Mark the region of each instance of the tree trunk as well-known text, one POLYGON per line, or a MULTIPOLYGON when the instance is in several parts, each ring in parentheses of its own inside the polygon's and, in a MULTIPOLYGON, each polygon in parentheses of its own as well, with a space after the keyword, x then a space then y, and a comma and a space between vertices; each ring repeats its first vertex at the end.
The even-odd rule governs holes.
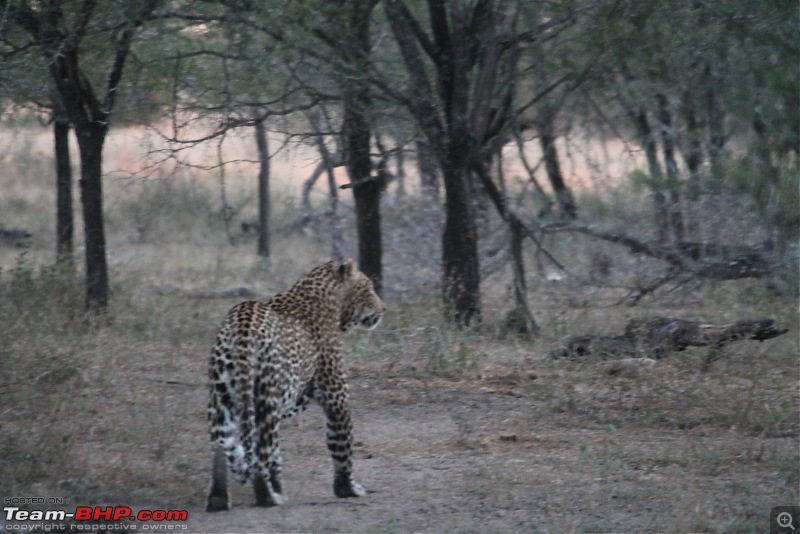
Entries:
POLYGON ((438 203, 440 199, 438 173, 435 155, 429 141, 422 136, 418 136, 416 140, 417 169, 419 174, 422 192, 424 197, 438 203))
POLYGON ((723 81, 722 75, 708 63, 704 73, 704 80, 706 84, 706 94, 709 136, 708 151, 709 161, 711 168, 712 175, 719 176, 722 171, 723 148, 725 143, 724 124, 724 113, 721 102, 721 96, 723 81))
POLYGON ((659 106, 659 118, 661 125, 661 134, 663 151, 667 174, 667 187, 669 194, 669 204, 668 209, 670 236, 673 241, 678 242, 683 240, 684 234, 684 226, 680 203, 679 179, 679 173, 675 156, 675 135, 672 120, 672 115, 669 109, 666 97, 662 94, 658 94, 657 98, 659 106))
POLYGON ((684 151, 684 158, 689 174, 688 194, 691 199, 696 199, 700 193, 700 177, 703 158, 701 139, 701 132, 698 124, 693 95, 687 89, 683 104, 683 114, 686 125, 687 139, 687 145, 684 151))
POLYGON ((102 153, 106 131, 106 126, 95 121, 76 128, 81 164, 81 172, 80 187, 85 239, 86 284, 87 282, 86 305, 90 311, 101 312, 106 310, 109 297, 109 287, 104 226, 102 190, 102 153))
POLYGON ((411 85, 406 102, 420 131, 424 134, 442 174, 445 192, 445 226, 442 237, 443 297, 445 308, 451 319, 461 327, 480 317, 480 278, 476 228, 470 192, 470 168, 479 155, 489 125, 499 58, 503 51, 500 23, 488 2, 448 2, 444 0, 427 0, 431 33, 428 39, 418 30, 422 27, 402 0, 387 0, 382 3, 401 54, 411 85), (422 48, 432 60, 432 70, 426 66, 422 48), (430 74, 435 74, 435 82, 431 81, 430 74))
MULTIPOLYGON (((367 115, 370 104, 369 89, 360 75, 355 75, 345 80, 343 131, 346 164, 352 187, 356 210, 359 257, 359 269, 371 279, 377 293, 382 294, 382 247, 380 201, 382 186, 381 180, 371 178, 372 165, 370 155, 371 131, 367 115)), ((352 71, 360 74, 365 67, 370 49, 369 25, 371 8, 356 1, 352 7, 349 31, 343 51, 345 60, 352 71)), ((375 6, 372 2, 366 3, 375 6)))
POLYGON ((255 124, 255 134, 259 160, 258 187, 258 203, 259 213, 258 236, 258 246, 257 251, 258 255, 269 261, 270 255, 270 206, 271 202, 270 197, 270 159, 268 147, 268 140, 264 125, 262 120, 257 120, 255 124))
POLYGON ((640 137, 644 145, 646 158, 651 181, 650 185, 653 199, 658 241, 662 243, 666 241, 669 233, 669 218, 666 205, 666 197, 661 187, 663 180, 663 173, 658 159, 656 143, 651 131, 645 110, 640 110, 636 116, 637 128, 640 137))
POLYGON ((329 216, 331 225, 331 256, 334 261, 341 262, 344 260, 343 249, 343 232, 338 211, 338 189, 335 178, 334 167, 327 155, 327 150, 324 146, 324 143, 320 143, 320 148, 323 154, 323 164, 326 171, 328 184, 329 188, 330 202, 329 216))
POLYGON ((354 187, 353 191, 356 207, 358 243, 359 247, 359 267, 372 281, 377 293, 382 295, 382 250, 380 205, 381 187, 377 180, 373 180, 354 187))
POLYGON ((72 265, 73 261, 74 245, 74 226, 72 188, 72 173, 69 149, 69 140, 70 124, 68 119, 60 112, 56 112, 53 121, 55 149, 56 175, 56 262, 72 265))
POLYGON ((508 225, 510 237, 510 250, 512 259, 513 287, 515 306, 506 316, 505 323, 508 330, 515 333, 528 336, 534 336, 538 334, 538 326, 527 304, 527 294, 523 248, 523 242, 526 234, 530 235, 523 222, 508 206, 500 158, 498 156, 498 176, 499 188, 492 180, 489 173, 491 162, 477 163, 473 168, 485 191, 488 198, 494 205, 498 214, 508 225))
POLYGON ((575 219, 577 216, 577 208, 572 193, 566 185, 560 168, 555 140, 549 125, 543 125, 540 129, 540 134, 539 138, 547 174, 553 188, 556 199, 560 207, 562 213, 569 219, 575 219))
POLYGON ((480 315, 480 277, 477 247, 477 234, 468 187, 466 182, 469 178, 466 171, 446 167, 443 171, 446 196, 445 212, 446 218, 442 244, 443 256, 443 282, 444 300, 447 311, 459 326, 468 326, 473 318, 478 319, 480 315))
POLYGON ((513 277, 515 306, 507 316, 506 323, 507 327, 520 335, 538 335, 538 326, 527 304, 527 291, 525 277, 525 270, 523 250, 524 228, 520 220, 515 216, 511 216, 508 221, 510 233, 513 277))
POLYGON ((379 180, 371 178, 370 139, 370 129, 360 109, 354 109, 354 104, 346 98, 345 109, 345 142, 348 173, 351 181, 356 210, 359 257, 359 267, 372 281, 378 294, 382 293, 382 247, 380 201, 382 185, 379 180))
POLYGON ((343 233, 338 211, 339 198, 334 169, 345 164, 340 154, 331 155, 328 150, 322 133, 314 120, 310 121, 317 132, 316 141, 321 161, 314 173, 305 183, 303 189, 303 196, 304 216, 309 218, 311 214, 310 199, 310 191, 318 177, 324 171, 327 177, 330 201, 329 209, 327 213, 330 222, 331 236, 331 258, 335 261, 340 262, 344 260, 343 251, 343 233))
POLYGON ((396 170, 395 176, 397 181, 396 198, 400 199, 406 196, 405 180, 406 176, 404 164, 405 158, 405 151, 403 146, 398 146, 396 152, 395 158, 396 170))

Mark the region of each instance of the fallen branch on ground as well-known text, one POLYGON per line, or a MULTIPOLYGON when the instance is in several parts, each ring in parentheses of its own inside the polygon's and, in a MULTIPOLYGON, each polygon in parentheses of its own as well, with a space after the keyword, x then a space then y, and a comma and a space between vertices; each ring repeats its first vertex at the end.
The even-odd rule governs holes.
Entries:
POLYGON ((590 357, 602 358, 662 358, 676 351, 682 351, 689 347, 710 347, 716 359, 716 351, 726 344, 746 339, 762 341, 785 334, 789 330, 777 328, 773 319, 745 320, 727 325, 716 325, 674 318, 659 317, 644 319, 631 319, 622 336, 602 336, 584 335, 570 338, 563 347, 550 353, 551 358, 569 358, 574 359, 590 357))
POLYGON ((761 250, 741 246, 733 247, 720 245, 683 242, 670 245, 650 241, 640 237, 597 227, 593 225, 573 224, 559 224, 544 225, 538 229, 542 233, 575 232, 626 246, 633 253, 640 253, 666 262, 682 271, 702 277, 723 280, 764 277, 771 273, 770 263, 761 250))

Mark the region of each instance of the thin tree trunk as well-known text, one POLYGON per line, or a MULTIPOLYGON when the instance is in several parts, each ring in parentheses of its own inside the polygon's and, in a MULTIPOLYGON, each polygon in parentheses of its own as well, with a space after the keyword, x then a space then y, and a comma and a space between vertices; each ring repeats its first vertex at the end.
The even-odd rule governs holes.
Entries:
POLYGON ((544 160, 546 170, 556 198, 562 213, 569 219, 575 219, 577 216, 577 208, 572 193, 566 185, 563 178, 559 163, 557 149, 555 143, 555 138, 552 134, 550 125, 547 124, 540 127, 540 134, 539 138, 544 160))
POLYGON ((703 161, 703 156, 701 140, 701 134, 697 119, 693 95, 688 90, 684 100, 683 110, 684 120, 686 124, 687 138, 687 144, 684 154, 684 158, 689 174, 688 193, 691 199, 696 199, 700 193, 700 182, 701 168, 703 161))
POLYGON ((104 226, 102 188, 102 153, 106 130, 105 125, 91 122, 80 128, 76 127, 81 163, 81 172, 80 187, 85 239, 86 280, 87 284, 86 305, 90 311, 100 312, 107 309, 109 297, 109 287, 104 226))
POLYGON ((759 174, 773 186, 777 186, 779 178, 779 172, 775 164, 773 164, 773 158, 770 149, 769 133, 767 127, 760 114, 757 107, 752 119, 752 128, 755 135, 752 151, 756 165, 760 170, 759 174))
POLYGON ((542 203, 542 207, 538 213, 538 217, 543 217, 549 215, 552 210, 553 202, 548 196, 536 178, 535 172, 536 168, 531 166, 525 153, 525 142, 522 137, 520 128, 514 128, 514 135, 518 149, 519 158, 527 172, 529 180, 532 183, 537 194, 542 203))
POLYGON ((310 199, 311 191, 322 174, 326 172, 333 172, 333 169, 337 168, 343 165, 342 157, 338 154, 331 155, 323 143, 318 142, 318 146, 322 160, 317 166, 310 177, 303 184, 301 195, 301 206, 303 214, 307 216, 311 214, 311 201, 310 199))
POLYGON ((658 240, 660 242, 665 242, 669 233, 669 218, 666 205, 666 198, 661 186, 663 182, 663 173, 658 159, 657 150, 657 146, 644 110, 640 110, 636 116, 637 128, 641 139, 644 144, 646 158, 651 181, 651 186, 658 240))
POLYGON ((334 167, 330 162, 326 155, 323 160, 326 171, 330 197, 330 204, 329 215, 331 223, 331 256, 333 260, 340 262, 344 260, 343 249, 343 232, 338 211, 338 189, 335 178, 334 167))
POLYGON ((334 261, 343 262, 343 233, 338 211, 338 189, 335 177, 335 168, 344 164, 343 159, 339 154, 331 155, 328 150, 325 141, 316 121, 311 117, 311 123, 316 132, 316 141, 321 161, 311 177, 305 183, 303 189, 303 198, 304 214, 310 217, 311 211, 309 196, 311 188, 323 171, 326 173, 329 191, 330 203, 328 214, 331 232, 331 256, 334 261))
POLYGON ((669 196, 669 205, 667 209, 669 220, 670 238, 676 242, 682 241, 684 236, 684 227, 681 209, 679 185, 680 179, 675 154, 675 136, 672 121, 672 115, 669 109, 666 97, 662 94, 658 94, 657 98, 659 106, 659 118, 661 125, 661 134, 663 151, 667 174, 667 181, 669 196))
POLYGON ((219 171, 219 180, 220 202, 221 206, 220 211, 220 216, 222 220, 226 236, 230 244, 234 245, 236 241, 231 230, 231 223, 233 215, 233 209, 229 204, 227 198, 227 188, 226 181, 225 162, 223 154, 222 145, 225 137, 221 137, 217 144, 217 163, 219 171))
POLYGON ((722 108, 720 95, 722 91, 723 77, 710 66, 712 65, 706 65, 704 76, 706 87, 706 96, 708 119, 709 138, 708 149, 709 162, 711 167, 711 171, 714 176, 718 176, 722 171, 723 148, 725 143, 724 124, 724 112, 722 108))
POLYGON ((488 198, 494 205, 498 214, 508 225, 510 237, 510 248, 512 259, 513 287, 515 306, 506 316, 506 325, 508 329, 524 335, 538 335, 538 326, 527 304, 527 294, 523 248, 523 241, 527 232, 524 224, 508 206, 501 164, 498 157, 498 175, 499 189, 490 176, 488 170, 490 162, 475 165, 474 170, 485 190, 488 198))
POLYGON ((56 259, 58 263, 72 265, 74 254, 74 226, 72 188, 72 172, 69 149, 69 139, 70 125, 69 121, 62 112, 56 112, 53 120, 56 169, 56 259))
POLYGON ((259 159, 258 190, 259 223, 258 228, 258 255, 268 260, 270 257, 270 210, 271 206, 270 191, 270 159, 268 147, 268 139, 262 119, 255 122, 255 135, 259 159))
POLYGON ((404 165, 405 155, 404 147, 398 145, 395 156, 396 172, 395 174, 397 182, 396 196, 398 199, 406 196, 405 180, 406 176, 404 165))
POLYGON ((417 167, 420 179, 422 193, 424 197, 438 203, 440 199, 438 171, 436 163, 436 157, 429 141, 420 135, 415 140, 417 160, 417 167))
POLYGON ((508 221, 510 233, 513 278, 515 307, 507 317, 507 325, 521 334, 534 335, 538 334, 538 326, 527 304, 527 290, 525 276, 525 270, 523 250, 524 228, 520 220, 515 216, 511 216, 508 221))

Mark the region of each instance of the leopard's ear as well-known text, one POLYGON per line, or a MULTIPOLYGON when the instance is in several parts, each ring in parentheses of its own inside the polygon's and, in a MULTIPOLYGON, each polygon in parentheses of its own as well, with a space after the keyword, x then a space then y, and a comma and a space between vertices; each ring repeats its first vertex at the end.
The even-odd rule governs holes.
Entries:
POLYGON ((345 263, 341 264, 339 268, 339 275, 342 280, 345 280, 352 277, 355 270, 355 265, 353 259, 348 259, 345 263))

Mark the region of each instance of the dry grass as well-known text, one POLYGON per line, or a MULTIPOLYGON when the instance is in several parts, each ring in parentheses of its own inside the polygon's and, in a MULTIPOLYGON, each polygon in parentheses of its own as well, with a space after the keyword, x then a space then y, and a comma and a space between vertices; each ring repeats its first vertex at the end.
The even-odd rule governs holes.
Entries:
MULTIPOLYGON (((375 333, 348 335, 355 399, 362 405, 373 451, 402 462, 428 454, 427 483, 452 497, 452 506, 486 511, 489 531, 519 528, 589 532, 629 530, 714 531, 762 531, 771 506, 798 502, 798 446, 800 402, 798 382, 797 300, 772 294, 759 280, 685 286, 635 307, 612 305, 622 290, 545 280, 531 267, 531 306, 543 333, 537 340, 517 339, 504 332, 503 319, 509 303, 509 270, 499 267, 486 273, 484 323, 470 330, 454 330, 445 323, 437 301, 437 219, 419 237, 412 232, 422 224, 405 203, 387 203, 387 319, 375 333), (633 366, 612 376, 603 362, 550 361, 544 356, 570 334, 619 332, 631 316, 672 315, 721 322, 768 315, 791 329, 789 334, 762 344, 747 341, 729 346, 708 371, 702 370, 706 352, 692 349, 651 366, 633 366), (427 452, 411 439, 392 439, 380 425, 396 416, 405 433, 417 432, 406 412, 435 426, 427 452), (586 509, 577 517, 563 511, 578 500, 586 509), (402 255, 416 245, 414 267, 402 255), (437 476, 457 476, 455 486, 437 476), (526 510, 537 510, 537 524, 526 510)), ((110 180, 107 189, 109 257, 113 289, 111 323, 95 324, 82 314, 82 275, 47 267, 52 262, 50 160, 21 141, 1 181, 0 224, 28 228, 36 235, 29 251, 0 248, 0 395, 0 496, 67 496, 81 503, 121 503, 196 508, 201 506, 207 475, 204 374, 208 349, 224 312, 237 300, 207 300, 156 291, 166 287, 215 289, 243 285, 266 295, 283 288, 328 255, 324 226, 313 235, 278 233, 270 266, 253 255, 254 243, 229 244, 220 220, 217 184, 212 178, 182 175, 170 181, 110 180)), ((470 529, 462 515, 437 520, 438 501, 430 504, 431 523, 406 523, 402 513, 363 526, 383 531, 430 530, 434 524, 470 529)), ((587 273, 598 245, 576 237, 547 243, 555 253, 576 259, 587 273)), ((250 181, 233 178, 227 187, 231 204, 240 206, 236 221, 255 217, 250 181)), ((616 272, 628 274, 649 269, 648 264, 614 251, 616 272)), ((278 225, 295 217, 292 195, 279 196, 278 225)), ((494 222, 483 242, 503 237, 494 222)), ((412 488, 413 472, 395 474, 412 488)), ((348 233, 344 250, 354 255, 354 242, 348 233)), ((292 455, 316 454, 299 447, 292 455)), ((290 521, 284 529, 302 528, 290 521)), ((346 226, 353 214, 344 210, 346 226)))

